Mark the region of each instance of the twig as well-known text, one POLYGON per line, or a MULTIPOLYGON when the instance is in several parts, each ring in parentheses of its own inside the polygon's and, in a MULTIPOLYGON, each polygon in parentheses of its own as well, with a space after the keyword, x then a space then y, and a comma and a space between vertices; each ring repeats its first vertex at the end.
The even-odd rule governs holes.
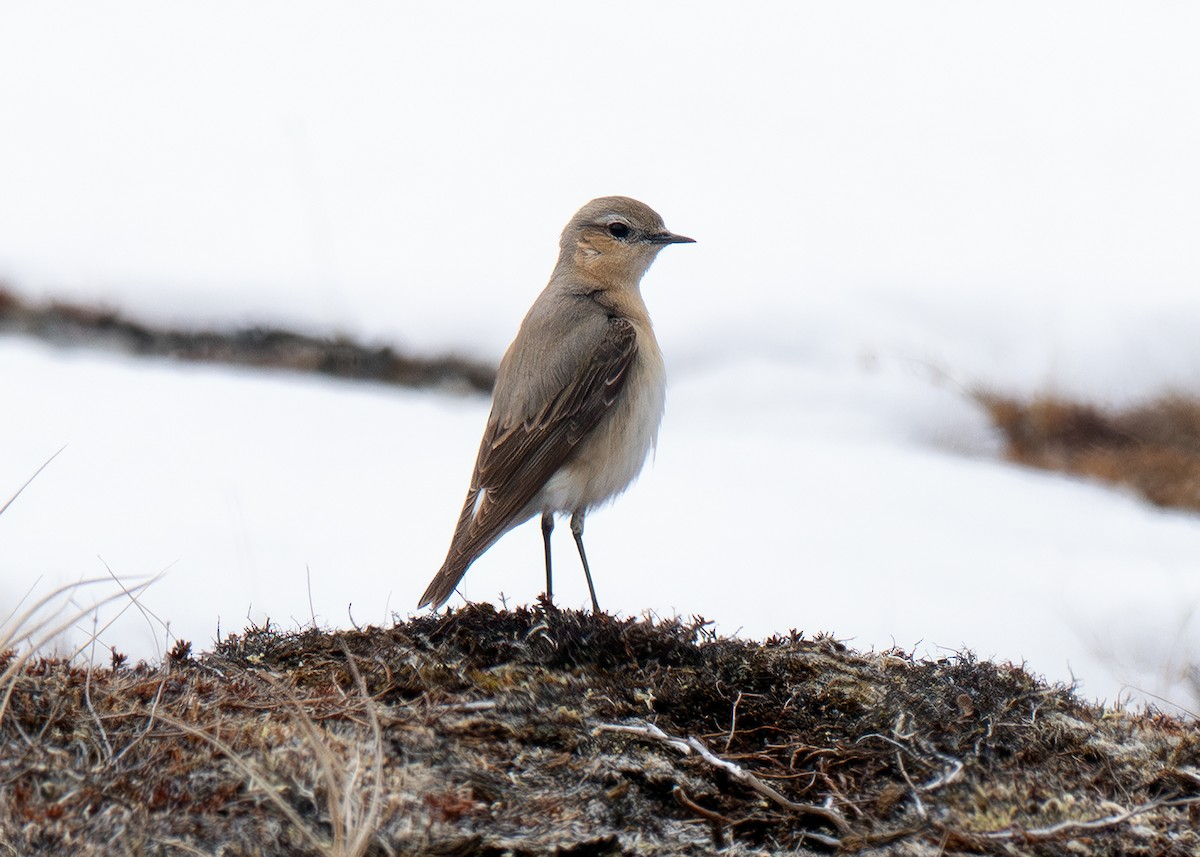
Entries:
POLYGON ((964 763, 960 760, 955 759, 941 754, 937 754, 942 760, 950 763, 951 767, 947 770, 923 784, 919 787, 921 791, 929 792, 935 790, 951 783, 957 779, 964 769, 964 763))
POLYGON ((1190 779, 1200 785, 1200 770, 1190 767, 1185 766, 1175 767, 1175 772, 1186 778, 1190 779))
POLYGON ((687 744, 697 751, 709 764, 727 771, 730 776, 781 806, 791 811, 803 814, 815 815, 828 821, 844 835, 850 832, 849 825, 841 815, 834 810, 810 804, 793 802, 740 766, 716 757, 698 738, 688 737, 687 744))
POLYGON ((160 843, 200 857, 208 857, 207 852, 202 851, 188 843, 178 839, 162 837, 158 840, 160 843))
POLYGON ((840 840, 834 837, 811 831, 802 831, 800 841, 801 845, 805 839, 810 839, 830 848, 839 848, 842 844, 840 840))
POLYGON ((1151 801, 1110 816, 1082 821, 1064 821, 1044 828, 1018 829, 972 833, 968 835, 990 840, 1029 839, 1050 839, 1066 831, 1079 830, 1097 830, 1118 825, 1136 816, 1164 807, 1188 806, 1200 804, 1200 796, 1181 799, 1151 801))
POLYGON ((677 784, 672 787, 672 795, 678 803, 698 815, 720 826, 726 826, 731 823, 729 819, 717 812, 706 808, 695 802, 688 796, 682 787, 677 784))
POLYGON ((728 753, 736 731, 737 715, 737 710, 743 695, 742 691, 739 691, 732 707, 731 723, 729 735, 724 747, 723 752, 728 753))
MULTIPOLYGON (((965 765, 962 761, 938 752, 930 750, 930 754, 949 764, 949 768, 918 787, 909 780, 909 785, 916 790, 927 792, 936 790, 955 781, 962 773, 965 765)), ((929 760, 923 757, 902 742, 880 733, 868 733, 857 739, 856 743, 871 738, 879 739, 888 743, 911 756, 916 760, 932 767, 929 760)), ((906 781, 909 776, 903 771, 906 781)))
POLYGON ((548 632, 550 626, 546 621, 542 621, 530 628, 528 632, 524 635, 523 640, 528 642, 539 635, 545 635, 549 638, 548 632))
POLYGON ((604 731, 627 733, 655 739, 668 744, 685 755, 690 754, 692 750, 686 741, 669 736, 654 724, 647 723, 639 726, 634 726, 622 724, 600 724, 592 731, 596 733, 604 731))
POLYGON ((496 708, 498 704, 496 700, 488 699, 476 700, 459 703, 448 704, 440 707, 445 711, 468 712, 473 712, 491 710, 496 708))
POLYGON ((920 817, 923 819, 928 819, 928 813, 920 796, 919 790, 912 780, 904 767, 902 754, 897 751, 896 758, 898 767, 903 778, 911 790, 915 809, 920 817))
POLYGON ((672 795, 676 802, 696 815, 707 820, 711 825, 714 847, 719 851, 724 849, 725 842, 724 829, 731 824, 729 819, 719 813, 702 806, 691 799, 680 785, 675 784, 672 789, 672 795))
POLYGON ((792 801, 740 766, 716 756, 697 737, 690 737, 685 740, 670 736, 653 724, 634 726, 618 724, 599 724, 593 732, 612 731, 640 735, 658 740, 684 753, 695 751, 709 764, 725 771, 734 779, 787 810, 801 814, 817 816, 827 821, 843 835, 850 833, 849 823, 834 809, 792 801))

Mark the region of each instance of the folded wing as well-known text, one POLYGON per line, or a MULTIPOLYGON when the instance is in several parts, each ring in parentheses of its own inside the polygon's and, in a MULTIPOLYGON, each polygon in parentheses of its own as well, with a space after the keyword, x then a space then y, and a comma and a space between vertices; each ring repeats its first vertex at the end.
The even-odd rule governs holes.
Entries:
POLYGON ((422 596, 419 606, 439 605, 447 600, 468 568, 503 533, 537 511, 527 508, 552 475, 569 460, 580 441, 589 434, 619 399, 637 350, 637 338, 632 324, 624 318, 610 318, 602 338, 586 360, 581 361, 578 373, 536 413, 513 425, 500 425, 494 410, 483 437, 471 483, 446 560, 422 596))

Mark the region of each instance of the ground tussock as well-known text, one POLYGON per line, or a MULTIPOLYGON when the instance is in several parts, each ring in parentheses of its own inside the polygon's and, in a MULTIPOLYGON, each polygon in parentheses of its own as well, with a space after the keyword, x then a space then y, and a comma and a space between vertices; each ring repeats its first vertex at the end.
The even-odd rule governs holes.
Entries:
POLYGON ((29 660, 12 680, 8 710, 0 727, 0 854, 422 854, 707 854, 720 844, 731 854, 864 850, 884 854, 992 853, 1190 854, 1200 847, 1196 810, 1200 796, 1200 734, 1193 723, 1099 709, 1019 669, 959 656, 936 662, 917 662, 902 653, 857 654, 828 638, 782 637, 760 643, 714 638, 702 622, 627 620, 570 612, 473 606, 380 629, 333 633, 253 629, 196 658, 182 643, 163 666, 87 670, 59 660, 29 660))
POLYGON ((1009 458, 1023 464, 1074 473, 1129 487, 1156 505, 1200 511, 1200 399, 1172 394, 1125 410, 1107 410, 1096 406, 1045 396, 1026 401, 986 394, 979 397, 1007 439, 1009 458))

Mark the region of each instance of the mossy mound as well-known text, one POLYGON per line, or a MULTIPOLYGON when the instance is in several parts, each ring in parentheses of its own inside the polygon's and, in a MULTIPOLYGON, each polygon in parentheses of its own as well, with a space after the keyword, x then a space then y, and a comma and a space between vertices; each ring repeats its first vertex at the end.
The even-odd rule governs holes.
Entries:
POLYGON ((632 619, 536 608, 505 611, 474 605, 444 614, 353 632, 250 630, 196 658, 181 644, 163 666, 88 670, 56 659, 29 661, 12 680, 0 728, 0 854, 431 855, 617 855, 819 853, 1189 855, 1200 852, 1200 730, 1190 721, 1097 708, 1014 667, 958 656, 929 663, 898 652, 855 653, 832 639, 791 635, 758 642, 716 638, 703 621, 632 619))

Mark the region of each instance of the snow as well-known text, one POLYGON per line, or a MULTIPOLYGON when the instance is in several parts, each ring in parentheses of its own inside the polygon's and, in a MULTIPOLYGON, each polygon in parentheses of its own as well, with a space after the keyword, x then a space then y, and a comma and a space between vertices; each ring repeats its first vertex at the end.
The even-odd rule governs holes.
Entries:
MULTIPOLYGON (((1194 707, 1200 522, 1107 488, 1011 466, 968 390, 983 386, 1021 395, 1049 391, 1121 405, 1167 390, 1198 390, 1200 234, 1199 10, 1187 5, 1053 4, 759 4, 745 11, 695 3, 487 5, 260 3, 248 4, 6 4, 0 14, 0 277, 28 296, 106 301, 144 318, 193 325, 271 321, 437 353, 454 350, 496 360, 549 273, 562 223, 589 197, 620 192, 645 200, 698 245, 667 248, 644 284, 672 378, 657 459, 625 497, 589 518, 587 541, 602 607, 624 613, 700 613, 741 634, 830 630, 858 646, 974 649, 1114 700, 1127 685, 1194 707)), ((197 646, 251 621, 377 623, 409 610, 443 557, 486 415, 487 401, 265 373, 133 359, 0 339, 0 495, 8 496, 60 445, 68 447, 0 518, 0 609, 28 591, 100 573, 163 575, 143 602, 197 646)), ((528 602, 542 587, 540 534, 533 523, 504 537, 465 577, 466 598, 528 602)), ((129 610, 103 639, 139 657, 161 648, 162 631, 129 610)), ((566 530, 557 533, 557 598, 583 606, 587 592, 566 530)))

